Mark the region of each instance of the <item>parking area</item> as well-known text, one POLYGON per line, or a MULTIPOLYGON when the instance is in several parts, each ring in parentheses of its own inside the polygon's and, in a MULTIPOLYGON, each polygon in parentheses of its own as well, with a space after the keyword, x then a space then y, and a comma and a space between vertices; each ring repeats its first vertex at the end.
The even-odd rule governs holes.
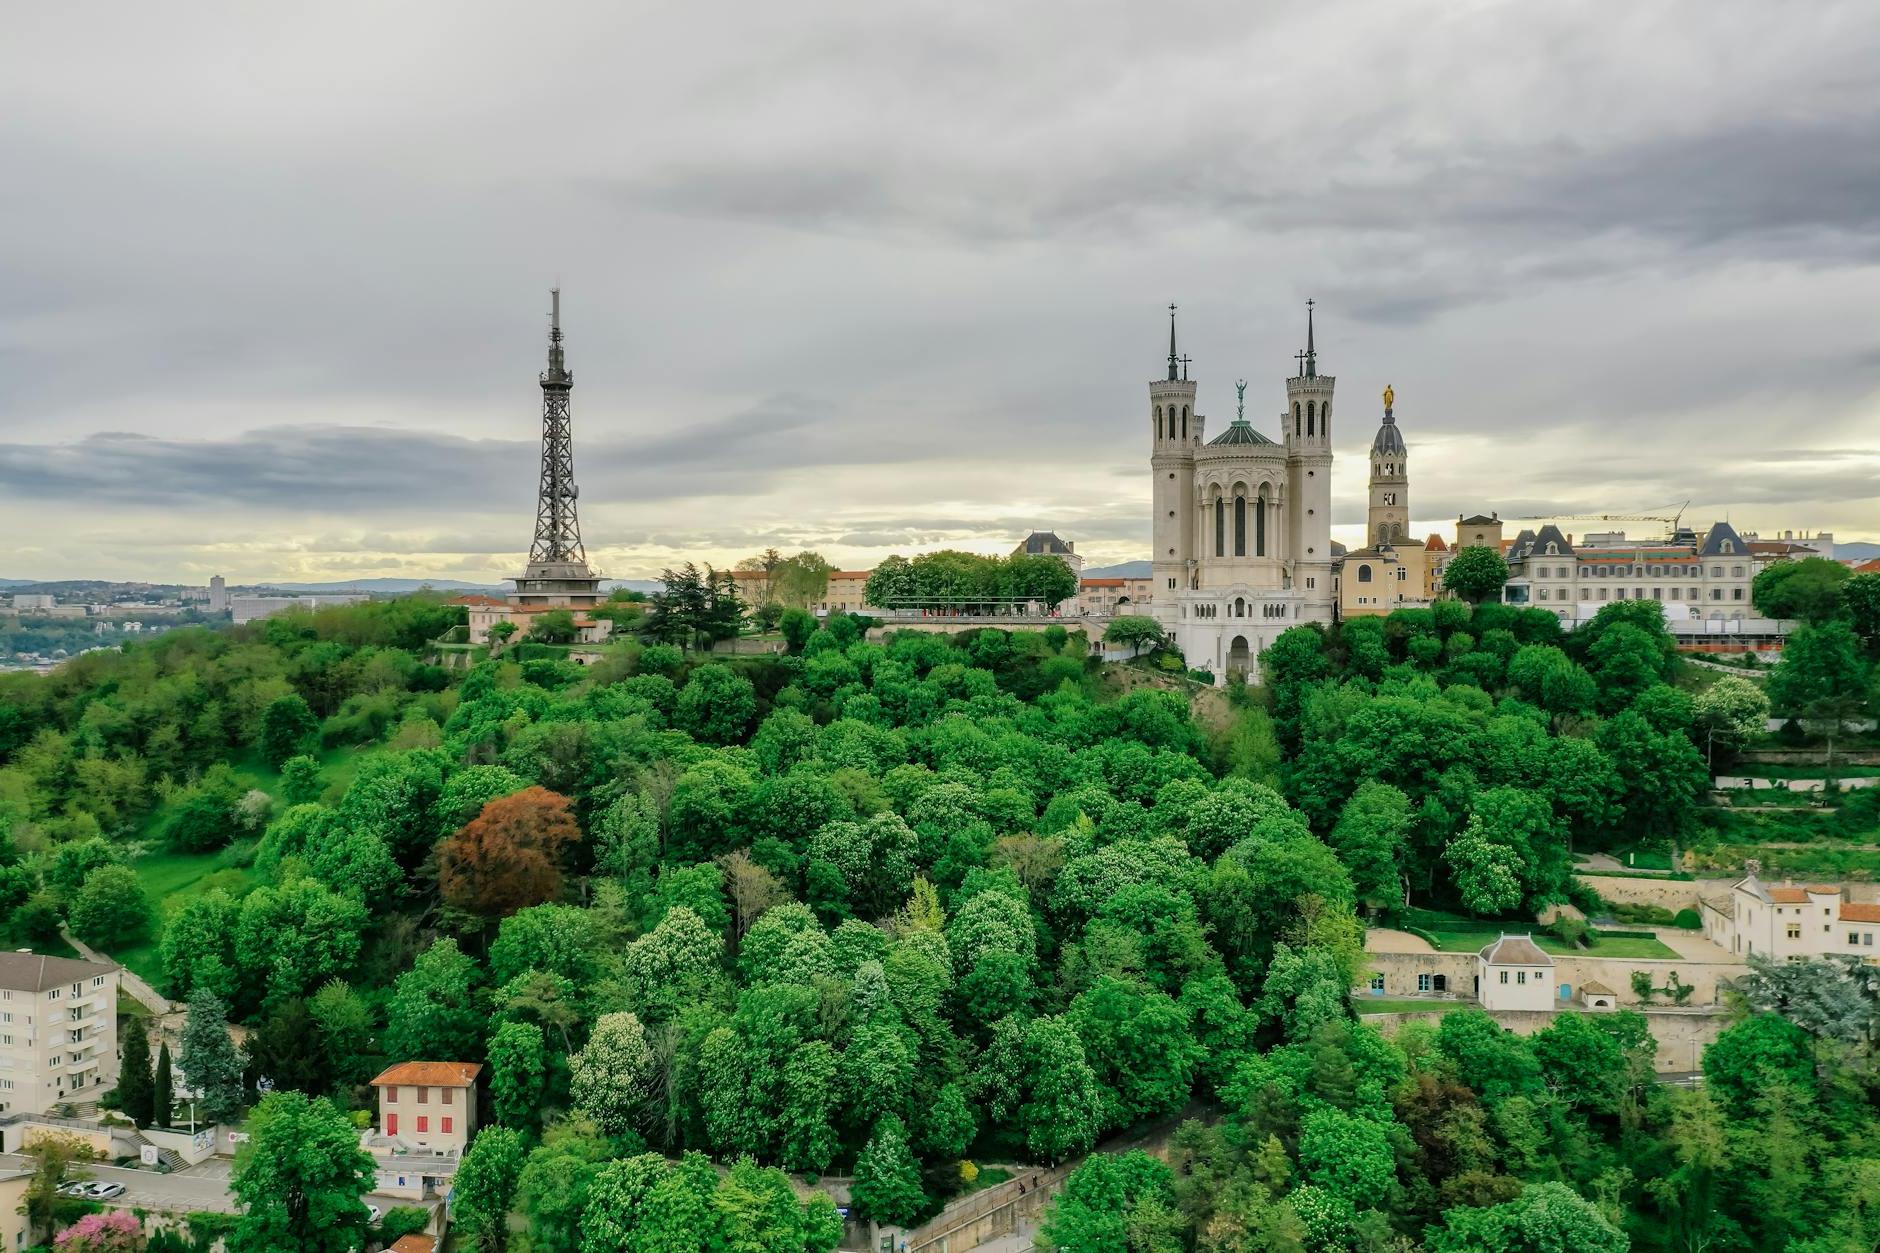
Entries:
MULTIPOLYGON (((166 1175, 153 1171, 90 1164, 81 1169, 92 1179, 124 1184, 126 1192, 103 1203, 128 1208, 161 1209, 179 1212, 200 1211, 235 1212, 237 1207, 229 1190, 227 1177, 180 1172, 166 1175)), ((31 1169, 30 1159, 16 1155, 0 1155, 0 1167, 31 1169)))

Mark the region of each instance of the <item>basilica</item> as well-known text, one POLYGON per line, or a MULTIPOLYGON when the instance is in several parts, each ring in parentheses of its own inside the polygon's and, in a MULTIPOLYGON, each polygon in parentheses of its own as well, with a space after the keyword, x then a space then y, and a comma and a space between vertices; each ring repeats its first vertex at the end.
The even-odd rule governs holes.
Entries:
POLYGON ((1330 510, 1334 377, 1319 373, 1311 308, 1308 301, 1308 333, 1295 375, 1285 380, 1285 405, 1277 418, 1277 440, 1246 419, 1246 381, 1238 381, 1236 418, 1211 439, 1195 405, 1196 389, 1177 350, 1172 306, 1167 375, 1149 384, 1153 483, 1153 612, 1191 667, 1223 677, 1253 678, 1260 653, 1285 629, 1304 623, 1332 623, 1337 602, 1330 510))

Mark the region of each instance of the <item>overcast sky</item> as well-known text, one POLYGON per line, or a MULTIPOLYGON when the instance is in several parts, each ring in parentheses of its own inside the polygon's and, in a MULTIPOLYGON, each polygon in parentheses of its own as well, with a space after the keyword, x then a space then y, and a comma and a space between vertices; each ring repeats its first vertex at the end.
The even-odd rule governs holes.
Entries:
POLYGON ((1687 3, 976 3, 323 3, 65 2, 9 7, 0 71, 0 576, 259 580, 424 575, 489 581, 518 571, 532 528, 548 287, 563 285, 584 539, 607 574, 639 578, 687 557, 724 563, 763 547, 815 547, 844 568, 935 546, 1005 551, 1028 529, 1054 529, 1098 562, 1148 556, 1147 381, 1161 370, 1171 300, 1212 434, 1232 418, 1234 379, 1248 378, 1248 416, 1271 433, 1315 297, 1322 364, 1342 399, 1334 498, 1342 537, 1362 529, 1366 451, 1386 382, 1411 449, 1411 509, 1419 531, 1451 526, 1458 513, 1650 512, 1691 499, 1689 518, 1880 539, 1880 4, 1697 0, 1687 3))

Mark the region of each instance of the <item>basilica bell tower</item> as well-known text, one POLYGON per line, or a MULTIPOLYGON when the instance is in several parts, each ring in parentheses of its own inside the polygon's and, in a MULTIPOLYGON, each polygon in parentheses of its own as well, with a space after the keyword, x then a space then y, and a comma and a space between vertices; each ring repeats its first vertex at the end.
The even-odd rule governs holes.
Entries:
POLYGON ((1383 417, 1370 451, 1369 499, 1366 542, 1375 547, 1396 546, 1404 540, 1409 530, 1407 447, 1394 418, 1394 388, 1387 386, 1383 394, 1383 417))
POLYGON ((1152 440, 1152 564, 1154 616, 1166 626, 1172 626, 1178 615, 1177 596, 1189 586, 1194 561, 1197 530, 1194 496, 1195 450, 1202 443, 1203 419, 1195 410, 1196 384, 1187 378, 1188 359, 1178 355, 1175 322, 1176 306, 1171 303, 1166 377, 1149 382, 1149 411, 1152 440))
POLYGON ((1297 373, 1286 380, 1287 408, 1282 414, 1289 483, 1287 512, 1292 588, 1302 594, 1301 616, 1308 621, 1330 621, 1333 609, 1330 494, 1332 457, 1330 430, 1335 377, 1318 373, 1314 317, 1315 302, 1308 299, 1308 335, 1305 349, 1297 354, 1297 373))

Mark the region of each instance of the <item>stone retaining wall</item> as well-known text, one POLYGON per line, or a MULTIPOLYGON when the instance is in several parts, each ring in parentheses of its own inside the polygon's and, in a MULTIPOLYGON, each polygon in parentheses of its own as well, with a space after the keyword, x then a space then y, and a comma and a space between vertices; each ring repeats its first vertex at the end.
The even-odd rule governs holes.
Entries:
MULTIPOLYGON (((1731 1022, 1729 1013, 1719 1010, 1664 1010, 1643 1011, 1649 1029, 1658 1043, 1654 1066, 1660 1074, 1701 1070, 1701 1053, 1731 1022)), ((1561 1012, 1592 1012, 1569 1008, 1543 1011, 1491 1011, 1491 1016, 1502 1026, 1520 1035, 1531 1035, 1550 1026, 1561 1012)), ((1445 1014, 1438 1012, 1406 1012, 1368 1015, 1364 1021, 1388 1035, 1407 1023, 1420 1023, 1438 1028, 1445 1014)))
MULTIPOLYGON (((1575 994, 1585 982, 1599 982, 1612 989, 1621 1005, 1639 1004, 1631 988, 1632 971, 1648 971, 1654 987, 1664 988, 1669 974, 1675 971, 1681 983, 1693 986, 1689 1004, 1710 1005, 1720 1001, 1719 984, 1741 976, 1748 968, 1741 962, 1704 962, 1679 959, 1636 959, 1554 955, 1554 982, 1575 994)), ((1384 976, 1383 996, 1414 996, 1422 993, 1417 977, 1424 974, 1447 976, 1450 995, 1474 998, 1477 957, 1472 953, 1365 953, 1370 971, 1384 976)))
POLYGON ((1728 894, 1731 887, 1740 877, 1690 880, 1641 878, 1582 871, 1576 874, 1577 878, 1609 901, 1617 903, 1655 905, 1675 912, 1684 908, 1698 909, 1702 898, 1728 894))

